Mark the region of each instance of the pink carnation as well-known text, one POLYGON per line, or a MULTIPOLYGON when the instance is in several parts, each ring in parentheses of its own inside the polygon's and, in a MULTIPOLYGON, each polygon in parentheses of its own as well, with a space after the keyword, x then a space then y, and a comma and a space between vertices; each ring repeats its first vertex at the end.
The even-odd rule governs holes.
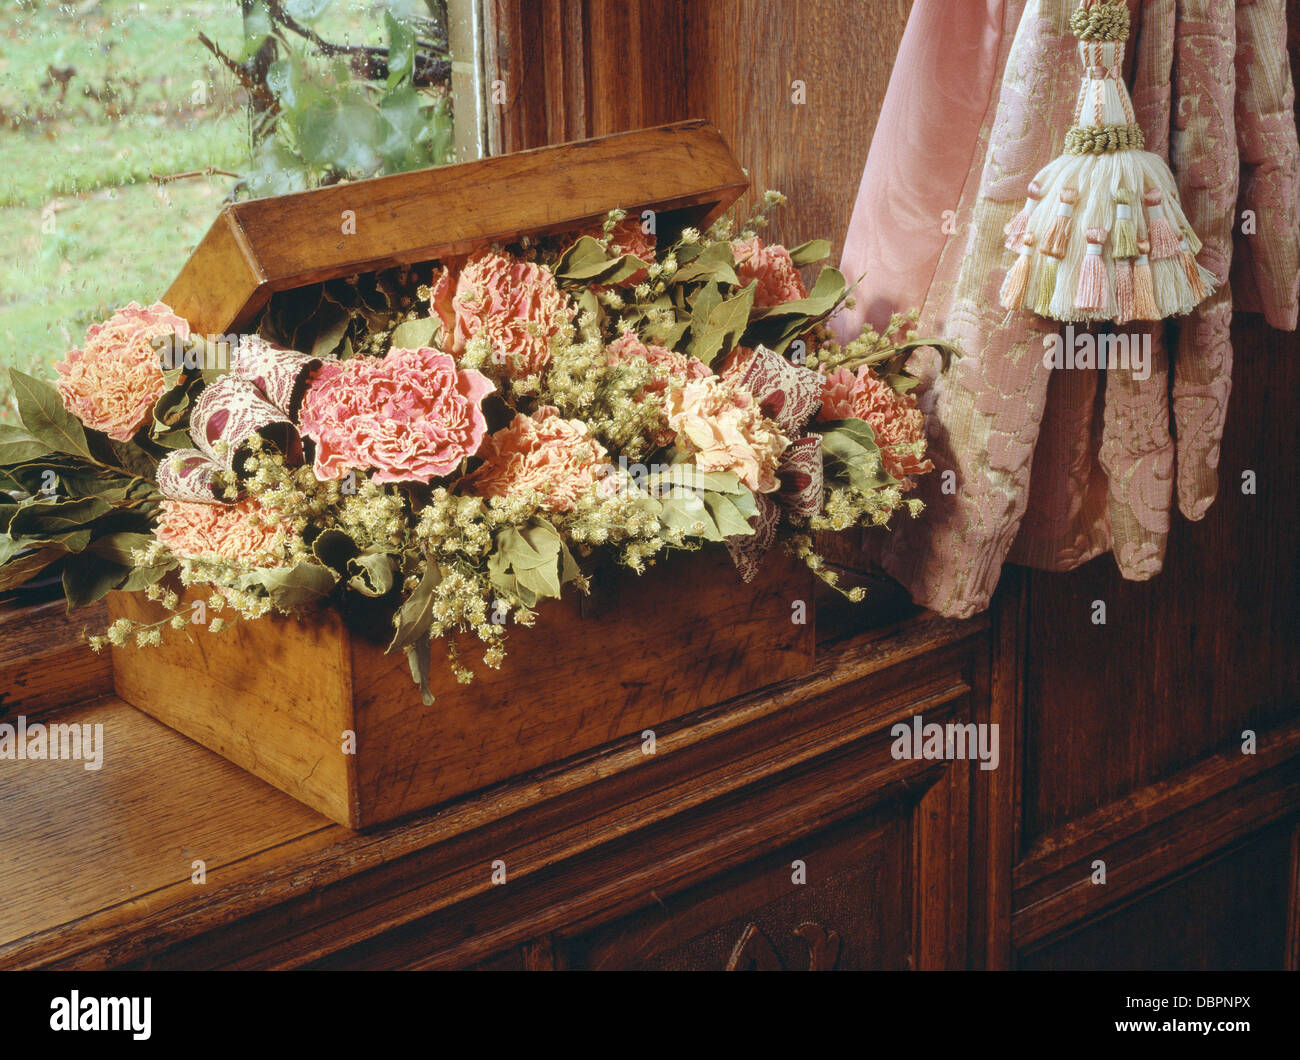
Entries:
POLYGON ((152 407, 165 388, 161 360, 154 342, 173 335, 182 343, 189 337, 189 325, 162 302, 145 308, 134 302, 119 310, 107 321, 88 328, 83 349, 73 349, 57 367, 57 388, 65 407, 87 426, 119 441, 129 441, 138 429, 150 421, 152 407))
POLYGON ((376 482, 425 481, 454 471, 462 459, 477 453, 487 428, 480 404, 495 385, 476 370, 457 370, 451 355, 428 347, 415 350, 393 349, 382 359, 360 357, 340 362, 327 362, 317 371, 302 402, 299 425, 303 434, 316 442, 315 473, 322 480, 341 478, 348 470, 373 470, 376 482))
POLYGON ((574 318, 574 308, 558 288, 551 271, 533 263, 521 261, 500 252, 482 253, 470 260, 459 275, 451 302, 454 315, 453 350, 462 353, 469 339, 482 335, 491 342, 495 355, 503 358, 512 375, 523 376, 539 373, 550 361, 550 340, 574 318))
MULTIPOLYGON (((644 232, 641 221, 633 216, 629 216, 615 225, 610 235, 609 248, 616 255, 631 255, 647 262, 654 262, 657 241, 655 235, 644 232)), ((648 279, 648 270, 639 269, 617 286, 634 286, 648 279)), ((603 234, 603 224, 586 229, 579 234, 601 239, 603 234)))
POLYGON ((736 264, 736 272, 742 288, 757 279, 754 303, 755 308, 767 308, 806 297, 807 292, 800 275, 785 247, 777 245, 765 246, 756 235, 748 240, 740 240, 733 243, 733 253, 736 264))
POLYGON ((916 484, 909 476, 933 471, 933 464, 927 458, 900 451, 893 447, 914 445, 925 440, 925 418, 912 394, 899 394, 867 365, 862 365, 855 374, 842 367, 826 378, 819 418, 825 420, 856 418, 868 422, 873 429, 885 470, 901 482, 903 490, 911 489, 916 484))
POLYGON ((485 463, 466 480, 478 495, 489 497, 506 497, 532 491, 539 496, 544 510, 555 512, 572 511, 580 498, 603 478, 607 464, 607 451, 587 433, 584 423, 562 418, 553 406, 542 406, 532 416, 516 415, 509 426, 486 439, 480 453, 485 463))
POLYGON ((162 500, 155 536, 175 557, 190 559, 222 559, 257 566, 275 566, 284 563, 286 545, 292 533, 276 516, 249 498, 232 505, 169 500, 162 500))
POLYGON ((709 377, 669 390, 667 400, 668 422, 675 432, 678 447, 695 455, 695 463, 702 471, 732 471, 753 491, 763 493, 774 492, 781 486, 776 474, 780 456, 791 442, 760 411, 754 398, 748 391, 715 377, 709 377))

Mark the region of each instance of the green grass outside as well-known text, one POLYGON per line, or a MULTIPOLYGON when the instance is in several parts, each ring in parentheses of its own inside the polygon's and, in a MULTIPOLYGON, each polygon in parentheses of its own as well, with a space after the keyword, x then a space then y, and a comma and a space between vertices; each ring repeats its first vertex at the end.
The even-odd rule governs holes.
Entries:
MULTIPOLYGON (((62 4, 9 0, 0 10, 0 355, 0 363, 50 378, 66 351, 80 344, 86 327, 132 300, 147 304, 160 298, 218 211, 235 181, 214 174, 157 185, 150 177, 213 167, 239 173, 248 166, 249 129, 237 82, 197 40, 202 31, 229 55, 239 56, 244 35, 237 0, 86 0, 62 4), (64 89, 57 81, 75 68, 64 89)), ((379 41, 383 5, 365 0, 336 0, 315 26, 328 40, 379 41)), ((12 404, 0 393, 0 422, 14 422, 12 404)), ((286 7, 309 11, 315 5, 301 0, 286 7)))

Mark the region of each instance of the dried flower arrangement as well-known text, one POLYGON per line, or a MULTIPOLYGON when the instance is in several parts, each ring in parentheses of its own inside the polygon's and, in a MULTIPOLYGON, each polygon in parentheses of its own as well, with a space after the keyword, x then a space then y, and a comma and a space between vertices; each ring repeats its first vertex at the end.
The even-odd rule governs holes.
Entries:
POLYGON ((149 625, 121 618, 91 645, 159 645, 168 626, 184 636, 196 603, 221 613, 207 628, 360 594, 392 610, 392 650, 404 650, 427 702, 431 639, 444 638, 456 677, 473 679, 449 637, 460 630, 477 635, 487 667, 500 666, 508 623, 532 624, 538 603, 571 583, 583 591, 596 562, 612 560, 641 573, 667 550, 724 545, 747 581, 775 544, 800 557, 830 585, 838 581, 813 551, 812 532, 885 525, 897 509, 921 510, 906 493, 926 471, 924 420, 902 365, 918 340, 905 316, 844 346, 832 341, 823 323, 846 296, 845 278, 827 266, 808 290, 798 270, 829 255, 824 240, 787 250, 757 235, 782 196, 768 192, 755 216, 657 240, 652 221, 616 211, 587 231, 487 247, 467 257, 336 280, 273 298, 250 335, 200 338, 165 305, 130 305, 95 327, 59 367, 57 386, 11 372, 22 427, 0 426, 0 589, 14 589, 57 562, 70 608, 117 590, 141 591, 165 606, 167 618, 149 625))

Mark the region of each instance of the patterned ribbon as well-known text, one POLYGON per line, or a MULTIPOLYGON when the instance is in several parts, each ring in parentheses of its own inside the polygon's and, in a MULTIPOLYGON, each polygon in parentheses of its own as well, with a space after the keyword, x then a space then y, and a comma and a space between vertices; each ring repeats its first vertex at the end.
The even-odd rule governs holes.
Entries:
POLYGON ((222 468, 196 449, 188 448, 175 451, 162 459, 158 465, 156 472, 157 483, 163 496, 171 500, 216 504, 225 503, 219 492, 216 475, 222 468))
MULTIPOLYGON (((746 583, 752 581, 757 574, 763 557, 774 543, 783 508, 807 518, 821 510, 824 484, 820 435, 814 434, 796 438, 782 454, 777 471, 781 486, 774 494, 755 494, 757 514, 753 519, 754 534, 729 538, 726 543, 734 563, 746 583)), ((824 381, 818 373, 791 363, 770 349, 760 345, 742 370, 736 383, 755 397, 762 412, 776 423, 782 434, 790 437, 799 435, 821 406, 824 381)))
POLYGON ((225 503, 217 491, 216 472, 232 470, 241 447, 255 434, 279 445, 291 461, 302 460, 302 441, 293 420, 310 374, 322 360, 275 346, 256 335, 242 336, 232 358, 231 370, 203 390, 190 417, 190 436, 196 448, 180 450, 160 462, 157 473, 160 491, 167 499, 208 503, 225 503))
POLYGON ((285 413, 290 420, 295 420, 310 373, 321 365, 322 359, 275 346, 256 335, 248 335, 241 338, 233 359, 231 374, 250 382, 270 404, 285 413))

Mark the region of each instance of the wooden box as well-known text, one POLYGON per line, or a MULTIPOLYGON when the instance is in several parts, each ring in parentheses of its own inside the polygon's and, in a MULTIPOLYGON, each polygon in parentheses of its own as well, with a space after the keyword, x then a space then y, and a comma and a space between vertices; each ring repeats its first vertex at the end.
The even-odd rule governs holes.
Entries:
MULTIPOLYGON (((615 569, 597 572, 601 606, 574 597, 542 604, 534 629, 511 628, 503 670, 477 669, 479 678, 469 686, 456 684, 434 643, 431 686, 436 702, 424 707, 403 653, 383 654, 392 631, 386 620, 322 609, 306 617, 268 617, 216 635, 203 630, 170 634, 162 649, 113 649, 114 683, 120 697, 334 819, 355 829, 379 824, 619 739, 640 741, 644 729, 808 670, 813 652, 812 575, 775 551, 757 582, 743 585, 724 549, 676 556, 641 578, 615 569)), ((199 334, 225 334, 247 329, 274 293, 395 265, 425 262, 524 235, 571 231, 597 221, 613 208, 655 210, 660 237, 686 225, 705 226, 737 198, 747 182, 718 132, 702 122, 689 122, 518 154, 226 206, 165 297, 199 334)), ((110 615, 155 621, 162 613, 141 595, 114 593, 109 600, 110 615)))
MULTIPOLYGON (((806 572, 778 555, 753 584, 741 585, 724 552, 678 556, 640 578, 626 570, 600 570, 596 609, 577 595, 541 604, 534 628, 510 628, 505 664, 497 672, 478 666, 472 685, 456 683, 435 641, 430 678, 435 703, 424 707, 402 652, 385 655, 378 625, 350 622, 335 609, 321 609, 306 617, 274 616, 235 625, 225 632, 169 633, 161 649, 113 648, 114 681, 118 696, 342 824, 358 829, 381 823, 620 739, 639 747, 644 730, 809 669, 812 656, 811 586, 806 572), (355 734, 355 754, 343 751, 348 732, 355 734)), ((140 594, 113 593, 108 600, 111 616, 155 620, 163 613, 140 594)), ((466 660, 475 659, 470 641, 464 642, 466 660)))

